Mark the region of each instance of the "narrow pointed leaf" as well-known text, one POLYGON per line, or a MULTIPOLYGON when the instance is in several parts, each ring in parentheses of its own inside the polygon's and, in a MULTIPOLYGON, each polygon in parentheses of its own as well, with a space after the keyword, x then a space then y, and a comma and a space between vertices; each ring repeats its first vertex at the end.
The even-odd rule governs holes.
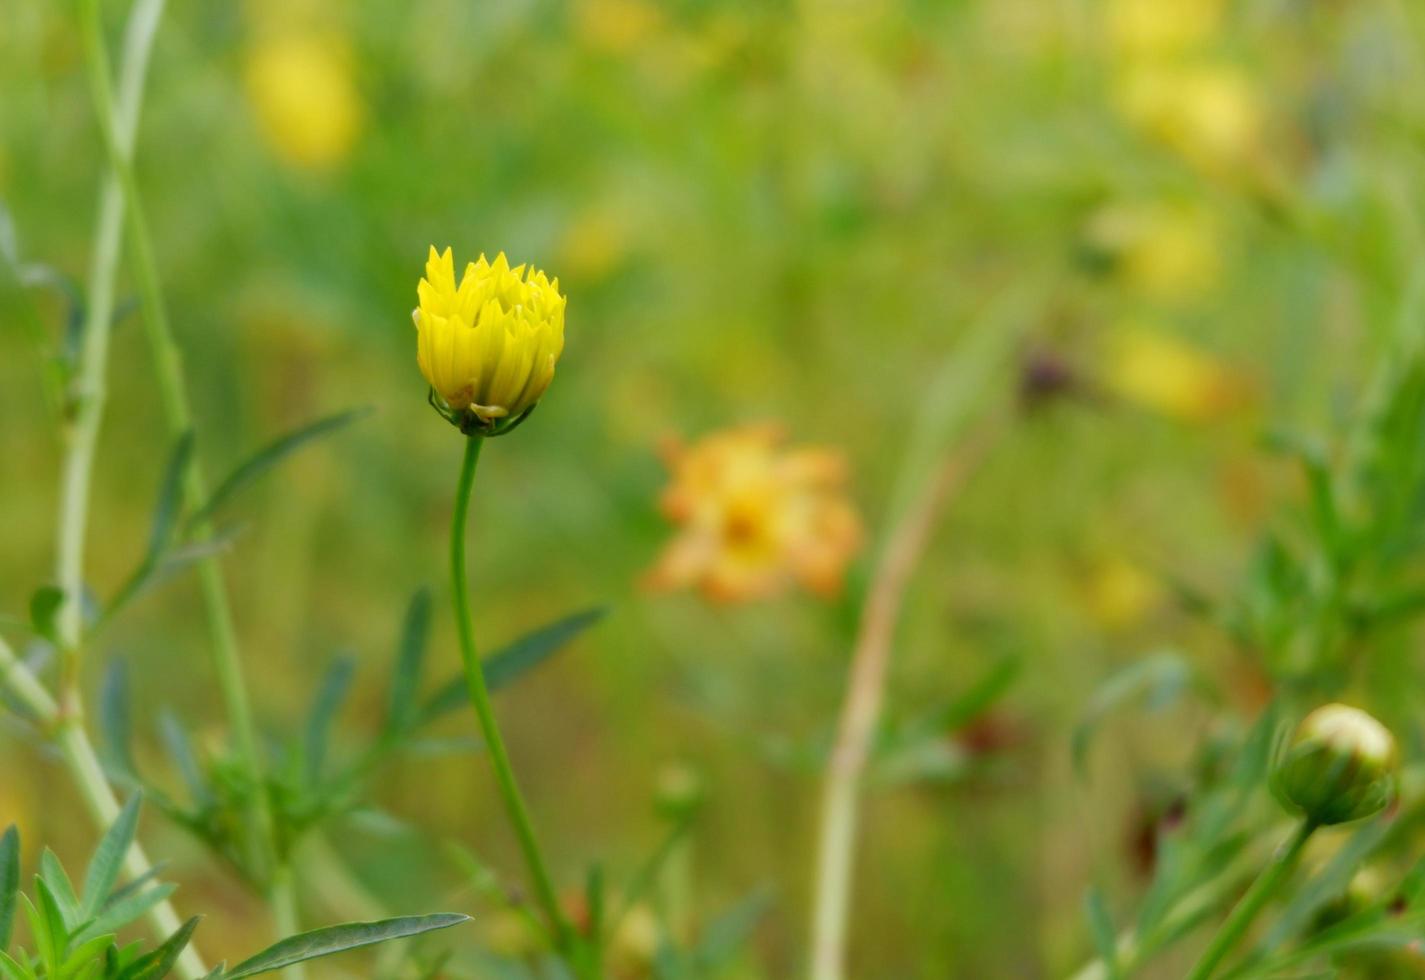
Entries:
POLYGON ((195 916, 188 920, 158 948, 135 961, 122 971, 117 980, 161 980, 167 976, 188 944, 200 918, 195 916))
POLYGON ((204 505, 189 518, 189 526, 196 527, 211 519, 236 493, 255 481, 290 455, 311 441, 333 434, 353 422, 371 413, 372 408, 364 407, 328 416, 280 437, 237 466, 222 482, 204 505))
POLYGON ((187 733, 175 716, 165 709, 159 716, 160 735, 186 786, 194 805, 201 808, 212 802, 213 794, 198 762, 187 733))
POLYGON ((281 941, 236 966, 225 975, 225 980, 234 980, 277 970, 301 962, 394 939, 403 938, 450 927, 468 921, 468 916, 449 913, 440 913, 431 915, 400 917, 365 923, 351 923, 314 930, 281 941))
POLYGON ((0 838, 0 951, 8 947, 14 920, 20 877, 20 841, 18 828, 12 824, 0 838))
MULTIPOLYGON (((576 636, 603 618, 607 612, 606 607, 595 607, 560 619, 524 636, 486 658, 482 667, 488 687, 492 691, 500 689, 548 659, 576 636)), ((467 703, 464 676, 452 679, 432 696, 421 713, 423 723, 460 708, 467 703)))
POLYGON ((738 902, 708 925, 693 952, 693 960, 700 970, 710 972, 726 964, 747 941, 771 905, 772 897, 770 890, 763 888, 755 891, 738 902))
MULTIPOLYGON (((112 934, 95 936, 79 943, 67 956, 59 976, 65 978, 77 977, 80 970, 96 962, 102 962, 105 953, 114 943, 116 937, 112 934)), ((90 973, 85 976, 94 976, 90 973)))
POLYGON ((329 734, 332 723, 349 691, 355 668, 354 661, 348 657, 337 658, 329 668, 318 691, 309 715, 305 743, 306 778, 312 783, 318 782, 324 767, 329 734))
POLYGON ((1118 963, 1118 946, 1114 927, 1101 890, 1095 886, 1090 888, 1085 900, 1085 908, 1095 946, 1105 973, 1106 980, 1120 980, 1122 975, 1118 963))
POLYGON ((46 884, 56 901, 67 927, 72 927, 83 915, 81 903, 67 874, 57 856, 51 849, 45 848, 41 855, 40 870, 40 879, 46 884))
POLYGON ((126 661, 120 658, 113 658, 106 669, 101 689, 99 705, 99 727, 104 736, 105 763, 118 772, 131 777, 135 772, 131 746, 131 702, 126 661))
POLYGON ((33 974, 0 948, 0 976, 7 980, 32 980, 33 974))
POLYGON ((156 905, 171 896, 176 889, 176 885, 165 883, 141 892, 130 893, 110 903, 87 925, 76 934, 74 939, 81 942, 98 935, 116 931, 138 920, 156 905))
POLYGON ((182 435, 177 441, 166 465, 153 512, 146 560, 151 562, 156 560, 168 547, 179 516, 181 497, 182 478, 193 452, 194 437, 191 430, 182 435))
POLYGON ((417 714, 417 698, 424 660, 428 646, 431 606, 430 593, 423 588, 412 597, 403 623, 397 657, 392 677, 385 728, 388 735, 404 731, 413 726, 417 714))
POLYGON ((83 909, 85 917, 93 917, 104 905, 116 885, 126 856, 135 838, 142 797, 142 793, 133 793, 112 825, 101 840, 87 870, 83 891, 83 909))

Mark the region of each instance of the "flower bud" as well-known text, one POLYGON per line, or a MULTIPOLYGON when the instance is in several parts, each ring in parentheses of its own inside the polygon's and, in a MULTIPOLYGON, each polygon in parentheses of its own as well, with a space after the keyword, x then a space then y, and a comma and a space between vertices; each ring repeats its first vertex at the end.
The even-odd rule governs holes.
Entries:
POLYGON ((1377 720, 1361 710, 1340 704, 1329 704, 1313 711, 1300 723, 1277 766, 1274 783, 1281 799, 1311 821, 1321 826, 1345 823, 1380 813, 1393 797, 1397 756, 1394 736, 1377 720))
POLYGON ((694 767, 686 763, 675 763, 664 767, 658 774, 655 796, 655 808, 660 815, 675 822, 686 819, 698 810, 705 798, 705 789, 702 777, 694 767))
POLYGON ((534 407, 552 380, 564 341, 565 298, 559 291, 557 278, 551 281, 543 272, 523 265, 511 268, 503 252, 491 263, 483 256, 468 265, 457 285, 451 249, 438 253, 431 247, 425 277, 418 284, 419 307, 412 313, 418 333, 418 364, 431 389, 433 406, 449 421, 467 434, 497 435, 512 428, 534 407))

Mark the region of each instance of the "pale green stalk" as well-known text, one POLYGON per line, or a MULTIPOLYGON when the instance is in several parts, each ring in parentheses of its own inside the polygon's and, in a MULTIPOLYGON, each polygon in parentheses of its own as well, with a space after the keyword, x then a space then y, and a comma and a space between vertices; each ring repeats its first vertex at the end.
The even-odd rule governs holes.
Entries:
MULTIPOLYGON (((107 828, 118 818, 121 807, 103 772, 102 766, 83 726, 82 715, 73 713, 74 705, 63 710, 4 640, 0 637, 0 681, 40 724, 52 733, 93 821, 100 827, 107 828)), ((171 902, 165 899, 149 910, 146 916, 160 938, 166 938, 181 928, 182 923, 171 902)), ((134 880, 152 875, 153 866, 139 842, 135 841, 125 856, 124 870, 134 880)), ((176 971, 183 980, 194 980, 208 971, 191 943, 178 962, 176 971)))
POLYGON ((450 542, 450 560, 454 607, 468 694, 478 719, 491 760, 500 794, 517 837, 533 884, 536 897, 554 933, 557 947, 566 957, 573 952, 573 933, 559 906, 554 887, 534 831, 527 807, 518 786, 493 709, 474 637, 469 591, 465 541, 470 498, 484 436, 468 436, 456 495, 450 542))
MULTIPOLYGON (((182 369, 182 355, 174 340, 131 159, 119 137, 108 80, 108 59, 98 18, 98 0, 87 0, 85 31, 89 49, 93 98, 109 156, 128 215, 131 251, 143 308, 143 322, 153 359, 160 400, 171 439, 175 441, 193 429, 192 413, 182 369)), ((264 768, 224 576, 216 554, 199 561, 200 590, 208 616, 215 671, 240 757, 253 790, 251 818, 257 823, 263 853, 255 856, 268 867, 270 896, 279 928, 284 936, 300 931, 293 879, 277 849, 274 817, 265 784, 264 768)), ((207 487, 197 452, 189 454, 182 478, 183 499, 191 513, 207 501, 207 487)), ((304 980, 305 968, 298 964, 283 972, 291 980, 304 980)), ((211 534, 211 526, 205 521, 193 530, 195 539, 203 540, 211 534)))
MULTIPOLYGON (((98 217, 87 287, 87 307, 60 481, 57 529, 56 581, 64 597, 56 621, 61 661, 62 706, 56 703, 6 645, 0 644, 0 659, 7 684, 28 708, 48 723, 93 820, 105 829, 121 811, 83 726, 83 708, 78 686, 78 662, 83 640, 82 606, 84 554, 94 462, 106 399, 106 375, 125 202, 116 172, 107 173, 102 182, 98 217)), ((111 103, 105 120, 118 157, 132 153, 152 40, 162 12, 163 0, 138 0, 126 28, 117 100, 111 103)), ((152 908, 147 916, 164 939, 182 925, 171 904, 165 901, 152 908)), ((178 976, 191 980, 208 972, 191 944, 177 962, 178 976)), ((134 877, 148 873, 152 866, 137 842, 126 855, 125 868, 134 877)))
POLYGON ((813 980, 840 980, 844 977, 861 782, 878 722, 902 597, 944 499, 965 466, 984 445, 983 435, 955 454, 950 450, 971 420, 1001 399, 1003 382, 1024 335, 1036 322, 1032 316, 1046 290, 1046 282, 1030 282, 1016 288, 1007 301, 992 306, 941 366, 927 390, 892 493, 888 535, 862 610, 835 745, 827 761, 820 809, 810 937, 810 975, 813 980))

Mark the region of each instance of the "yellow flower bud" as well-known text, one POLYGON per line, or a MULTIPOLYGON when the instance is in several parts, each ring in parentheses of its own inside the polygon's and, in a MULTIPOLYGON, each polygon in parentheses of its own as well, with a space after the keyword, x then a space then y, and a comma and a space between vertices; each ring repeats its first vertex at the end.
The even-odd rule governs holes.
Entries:
POLYGON ((1329 704, 1313 711, 1302 721, 1276 768, 1275 786, 1282 799, 1316 824, 1327 826, 1365 818, 1381 811, 1393 798, 1398 754, 1393 736, 1380 722, 1361 710, 1340 704, 1329 704))
POLYGON ((424 277, 418 285, 419 307, 412 313, 418 333, 418 366, 431 387, 433 404, 441 414, 468 434, 498 435, 512 428, 533 408, 550 384, 564 343, 565 297, 559 293, 558 278, 550 281, 543 272, 523 265, 511 268, 503 252, 490 264, 482 253, 478 261, 468 264, 457 286, 451 249, 439 254, 431 247, 424 277))

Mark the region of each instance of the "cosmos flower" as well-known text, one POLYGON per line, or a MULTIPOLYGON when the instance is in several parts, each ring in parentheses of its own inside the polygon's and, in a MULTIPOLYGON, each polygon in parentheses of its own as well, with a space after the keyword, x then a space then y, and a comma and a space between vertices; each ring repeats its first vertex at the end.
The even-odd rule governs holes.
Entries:
POLYGON ((424 277, 418 284, 419 307, 412 313, 418 335, 417 361, 443 414, 464 431, 497 434, 532 410, 551 382, 564 344, 565 297, 559 292, 558 279, 549 280, 543 272, 523 265, 511 268, 503 252, 490 264, 483 254, 467 266, 457 286, 451 249, 438 253, 431 247, 424 277))
POLYGON ((783 430, 772 424, 756 424, 718 431, 689 446, 672 443, 664 454, 673 479, 661 497, 662 512, 679 529, 649 576, 649 584, 657 589, 698 588, 713 601, 736 602, 776 596, 795 583, 826 597, 839 591, 847 565, 863 539, 860 519, 846 495, 847 465, 842 453, 822 447, 785 447, 783 430))

